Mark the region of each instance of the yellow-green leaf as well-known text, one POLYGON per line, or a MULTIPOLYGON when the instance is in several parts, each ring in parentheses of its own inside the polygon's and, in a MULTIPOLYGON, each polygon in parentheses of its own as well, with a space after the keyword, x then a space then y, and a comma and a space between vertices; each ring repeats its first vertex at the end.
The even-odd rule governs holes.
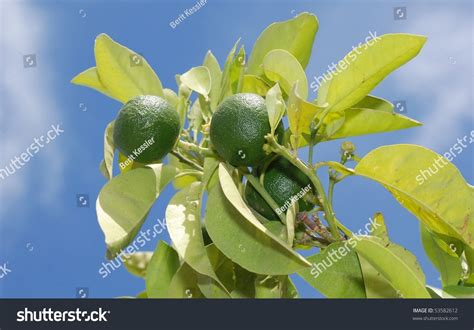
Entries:
POLYGON ((368 154, 358 163, 355 169, 355 174, 367 177, 380 183, 391 192, 400 204, 411 212, 432 231, 436 233, 456 238, 473 248, 474 219, 474 187, 467 183, 457 168, 443 157, 432 151, 421 146, 402 144, 379 147, 368 154), (436 173, 431 174, 429 167, 436 169, 436 173))
POLYGON ((211 77, 209 69, 205 66, 199 66, 190 69, 190 70, 180 76, 181 83, 188 87, 190 89, 202 95, 207 99, 209 94, 211 90, 211 77))
POLYGON ((266 96, 270 88, 270 87, 264 80, 257 76, 253 75, 244 75, 243 77, 242 88, 241 92, 244 93, 253 93, 257 94, 261 96, 266 96))
POLYGON ((114 41, 107 34, 101 34, 96 38, 95 45, 95 56, 97 69, 100 80, 110 94, 115 98, 124 103, 139 95, 156 95, 164 98, 162 84, 158 77, 146 60, 140 55, 114 41))
POLYGON ((142 225, 147 215, 160 193, 164 188, 173 178, 175 174, 175 168, 167 165, 158 164, 160 165, 149 165, 144 168, 140 168, 120 174, 107 182, 100 192, 96 204, 96 210, 99 224, 105 236, 105 240, 107 247, 107 254, 108 258, 112 258, 128 245, 133 239, 142 225))
POLYGON ((263 60, 263 69, 266 77, 273 82, 278 82, 287 95, 289 95, 296 83, 298 93, 305 101, 308 96, 308 84, 306 75, 303 68, 296 58, 289 52, 281 49, 277 49, 269 52, 263 60))
POLYGON ((390 73, 410 60, 418 54, 426 41, 426 37, 422 36, 407 34, 387 34, 380 36, 376 36, 366 43, 359 46, 350 51, 338 64, 339 69, 337 74, 333 74, 330 79, 324 81, 318 91, 317 103, 320 105, 328 103, 331 111, 342 111, 352 106, 363 99, 368 93, 390 73))
POLYGON ((166 221, 170 237, 176 250, 181 258, 191 267, 199 273, 210 277, 220 284, 219 280, 213 269, 205 249, 201 228, 201 201, 200 199, 202 187, 200 182, 196 182, 177 192, 168 205, 166 209, 166 221))
POLYGON ((129 272, 134 275, 141 278, 145 278, 146 276, 147 268, 153 254, 153 252, 146 251, 148 252, 136 252, 132 254, 124 254, 124 265, 129 272))
POLYGON ((287 51, 297 58, 302 67, 305 68, 309 61, 315 36, 318 29, 318 21, 315 15, 308 13, 302 13, 295 17, 286 21, 272 23, 262 32, 256 41, 248 61, 248 66, 247 73, 259 76, 263 73, 261 65, 266 54, 275 49, 282 49, 287 51))
POLYGON ((207 67, 209 70, 211 78, 211 87, 210 96, 211 102, 210 100, 211 111, 214 111, 216 109, 219 99, 221 89, 221 85, 222 73, 220 66, 217 60, 211 51, 208 51, 204 60, 203 65, 207 67))
POLYGON ((115 99, 120 101, 120 99, 111 95, 110 93, 100 80, 98 74, 96 67, 92 67, 75 76, 71 81, 74 84, 83 86, 91 88, 96 90, 107 96, 115 99))
POLYGON ((175 250, 163 241, 159 241, 147 268, 146 277, 146 290, 148 298, 168 298, 168 292, 170 284, 180 265, 179 257, 175 250))
POLYGON ((100 167, 101 172, 107 180, 111 179, 113 175, 113 165, 115 149, 115 145, 113 140, 114 120, 107 125, 104 134, 104 158, 101 162, 100 167))
POLYGON ((431 298, 425 287, 424 280, 420 279, 419 272, 415 271, 412 265, 406 263, 409 262, 400 257, 399 252, 394 252, 390 249, 384 246, 382 242, 377 237, 369 237, 359 236, 357 239, 356 251, 361 255, 379 272, 387 279, 394 289, 400 292, 400 296, 407 298, 431 298))
POLYGON ((276 129, 278 126, 285 112, 285 104, 281 92, 280 88, 278 84, 276 84, 270 89, 266 95, 265 99, 266 103, 271 131, 272 134, 274 134, 276 129))
POLYGON ((256 225, 245 218, 231 203, 226 197, 220 184, 216 184, 209 192, 205 216, 205 222, 206 228, 214 244, 231 260, 249 271, 262 274, 277 275, 291 274, 298 270, 309 266, 307 262, 295 252, 288 248, 285 242, 270 236, 267 229, 262 230, 256 225))

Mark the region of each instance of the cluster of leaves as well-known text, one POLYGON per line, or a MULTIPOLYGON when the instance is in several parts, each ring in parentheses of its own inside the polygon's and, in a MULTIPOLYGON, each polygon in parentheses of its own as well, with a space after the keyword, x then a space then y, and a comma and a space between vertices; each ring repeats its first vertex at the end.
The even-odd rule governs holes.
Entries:
POLYGON ((407 34, 386 34, 371 45, 361 45, 357 56, 349 66, 322 83, 316 100, 308 101, 308 81, 305 73, 318 27, 317 17, 304 12, 291 20, 272 24, 262 32, 248 58, 243 46, 238 49, 239 41, 233 46, 222 68, 209 50, 202 65, 176 76, 177 92, 163 87, 158 77, 145 59, 103 34, 97 37, 95 45, 96 66, 81 73, 73 79, 73 83, 90 87, 123 103, 138 95, 150 94, 163 97, 176 107, 181 119, 182 132, 173 152, 166 163, 144 165, 133 163, 113 177, 113 164, 117 153, 119 162, 125 158, 114 147, 112 122, 105 128, 104 159, 100 167, 108 181, 97 198, 97 216, 105 237, 108 259, 128 249, 162 190, 172 182, 177 192, 166 207, 166 220, 172 246, 160 240, 154 252, 135 253, 128 257, 126 266, 134 274, 146 279, 146 291, 139 297, 254 297, 295 298, 298 294, 288 275, 296 273, 326 297, 398 297, 415 298, 472 296, 474 291, 473 214, 474 190, 451 163, 421 186, 414 179, 420 168, 428 168, 439 156, 432 151, 417 145, 394 145, 377 148, 362 158, 356 157, 352 143, 344 143, 342 160, 313 163, 313 145, 331 140, 408 128, 420 125, 417 121, 395 113, 390 102, 368 94, 387 75, 417 55, 425 42, 425 37, 407 34), (310 178, 319 196, 319 206, 310 213, 299 213, 295 204, 279 221, 268 221, 248 207, 243 197, 243 181, 247 180, 258 188, 258 181, 246 169, 234 168, 220 159, 213 151, 209 139, 209 124, 217 107, 227 96, 242 92, 254 93, 265 97, 271 127, 266 150, 286 158, 310 178), (331 205, 334 185, 349 176, 361 176, 378 182, 420 221, 422 240, 428 256, 441 274, 443 290, 426 286, 425 277, 414 256, 404 248, 390 241, 381 213, 374 217, 379 226, 368 236, 356 236, 337 219, 331 205), (357 244, 342 258, 316 277, 311 267, 346 245, 352 238, 357 244), (289 124, 283 143, 279 144, 273 136, 275 128, 285 115, 289 124), (330 182, 327 193, 319 180, 317 169, 328 167, 330 182), (310 160, 306 163, 298 159, 298 148, 309 146, 310 160), (318 252, 306 259, 297 250, 318 246, 318 252), (130 66, 131 55, 139 57, 140 65, 130 66), (348 161, 355 161, 355 168, 345 167, 348 161))

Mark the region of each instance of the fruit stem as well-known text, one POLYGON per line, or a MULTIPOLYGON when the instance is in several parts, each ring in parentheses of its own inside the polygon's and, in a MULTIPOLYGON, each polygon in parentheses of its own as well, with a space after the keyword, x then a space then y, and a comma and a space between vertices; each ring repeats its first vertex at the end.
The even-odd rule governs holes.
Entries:
POLYGON ((304 173, 311 181, 316 189, 325 213, 326 219, 328 223, 331 233, 336 240, 340 240, 341 236, 338 229, 334 212, 331 205, 328 200, 323 186, 316 174, 313 170, 309 168, 300 160, 295 156, 291 154, 288 150, 279 144, 271 134, 267 134, 266 138, 271 149, 276 153, 285 158, 289 161, 304 173))
POLYGON ((285 215, 282 211, 279 215, 275 210, 279 209, 279 206, 261 184, 258 178, 252 175, 251 174, 247 175, 244 174, 247 180, 264 199, 278 216, 283 224, 286 224, 286 220, 285 215))
POLYGON ((174 150, 170 152, 182 162, 200 171, 203 171, 203 167, 188 159, 182 155, 179 151, 174 150))
POLYGON ((198 153, 206 157, 214 157, 216 156, 214 152, 210 149, 201 147, 193 143, 186 142, 181 140, 178 141, 178 146, 184 150, 187 151, 193 151, 198 153))

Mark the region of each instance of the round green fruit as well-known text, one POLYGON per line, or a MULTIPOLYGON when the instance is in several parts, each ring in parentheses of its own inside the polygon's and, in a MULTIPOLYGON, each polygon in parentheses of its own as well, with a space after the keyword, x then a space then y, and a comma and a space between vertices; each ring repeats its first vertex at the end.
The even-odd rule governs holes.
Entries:
MULTIPOLYGON (((296 167, 284 158, 280 157, 270 163, 264 175, 263 186, 279 207, 284 214, 294 199, 298 200, 299 211, 309 211, 315 206, 303 198, 308 193, 314 194, 313 187, 308 177, 296 167)), ((256 211, 269 220, 278 220, 277 211, 272 209, 260 194, 255 190, 251 184, 247 182, 245 192, 245 196, 248 204, 256 211)))
MULTIPOLYGON (((213 115, 210 127, 210 138, 213 146, 219 155, 232 165, 237 166, 257 166, 263 162, 267 156, 263 149, 263 147, 266 142, 265 137, 271 131, 265 101, 262 97, 256 94, 246 93, 231 95, 223 101, 218 107, 213 115)), ((279 140, 283 139, 284 130, 281 122, 276 131, 279 140)))
POLYGON ((122 107, 114 124, 114 143, 118 150, 132 160, 141 163, 146 164, 159 161, 167 155, 173 148, 179 136, 180 130, 180 119, 177 112, 167 101, 160 97, 148 95, 138 96, 129 101, 122 107))

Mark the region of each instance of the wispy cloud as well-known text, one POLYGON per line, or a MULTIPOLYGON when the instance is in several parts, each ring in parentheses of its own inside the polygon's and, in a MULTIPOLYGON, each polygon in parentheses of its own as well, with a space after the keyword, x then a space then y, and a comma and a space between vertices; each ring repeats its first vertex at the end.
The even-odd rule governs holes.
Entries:
MULTIPOLYGON (((0 150, 0 167, 4 167, 9 163, 11 158, 21 154, 32 143, 34 138, 46 133, 52 124, 56 124, 60 122, 55 101, 55 96, 50 82, 53 78, 54 70, 46 57, 48 46, 48 20, 47 13, 27 2, 16 2, 11 1, 2 3, 2 25, 0 37, 1 53, 0 82, 1 86, 0 97, 0 150), (24 68, 24 55, 36 54, 37 67, 24 68)), ((15 174, 0 181, 0 222, 4 223, 5 215, 14 215, 13 210, 20 210, 26 206, 34 199, 46 204, 51 202, 60 187, 63 167, 59 145, 56 141, 43 149, 15 174)))
POLYGON ((472 129, 474 116, 472 108, 473 102, 473 74, 472 51, 473 44, 472 13, 468 5, 463 9, 449 4, 438 6, 434 4, 429 6, 424 6, 407 20, 409 31, 415 31, 428 36, 428 40, 421 54, 411 66, 401 75, 396 75, 396 81, 403 92, 414 99, 423 99, 425 109, 416 109, 417 114, 422 112, 422 118, 418 117, 424 124, 415 137, 415 142, 441 152, 456 142, 456 138, 462 136, 467 133, 466 124, 470 124, 467 129, 472 129))

